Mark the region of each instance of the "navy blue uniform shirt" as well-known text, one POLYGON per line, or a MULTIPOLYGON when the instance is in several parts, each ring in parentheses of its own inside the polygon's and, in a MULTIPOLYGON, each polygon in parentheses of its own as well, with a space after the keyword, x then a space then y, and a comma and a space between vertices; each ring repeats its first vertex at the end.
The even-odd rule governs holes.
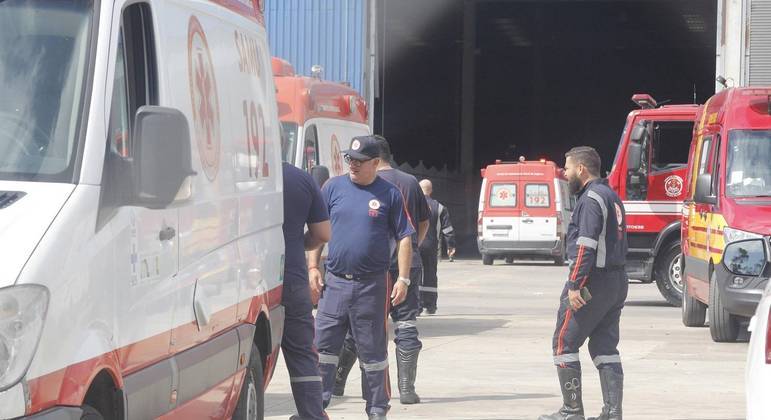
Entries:
POLYGON ((347 174, 330 179, 323 187, 322 194, 327 203, 332 227, 332 237, 326 262, 326 270, 339 275, 362 275, 374 273, 383 273, 389 269, 393 243, 413 234, 415 230, 409 220, 400 191, 393 185, 378 176, 371 185, 364 186, 355 184, 347 174))
POLYGON ((616 193, 610 188, 605 180, 597 179, 586 184, 578 195, 576 205, 573 211, 567 234, 568 256, 572 262, 569 273, 569 285, 572 290, 577 290, 584 286, 594 268, 621 268, 625 265, 627 250, 627 239, 624 207, 622 202, 616 193))
POLYGON ((307 283, 308 275, 305 254, 304 241, 305 225, 327 221, 329 217, 326 204, 321 196, 321 192, 316 183, 309 174, 285 162, 282 167, 283 173, 283 179, 284 217, 283 230, 285 241, 285 280, 289 282, 294 281, 303 281, 307 283))
MULTIPOLYGON (((429 220, 430 212, 426 198, 415 177, 402 171, 393 168, 378 170, 378 175, 387 181, 395 185, 400 191, 405 202, 406 209, 415 230, 417 231, 419 222, 423 222, 429 220)), ((412 236, 412 248, 413 254, 411 268, 421 268, 422 264, 418 244, 418 235, 416 231, 412 236)), ((396 250, 393 251, 391 262, 391 270, 397 270, 398 256, 396 250)))

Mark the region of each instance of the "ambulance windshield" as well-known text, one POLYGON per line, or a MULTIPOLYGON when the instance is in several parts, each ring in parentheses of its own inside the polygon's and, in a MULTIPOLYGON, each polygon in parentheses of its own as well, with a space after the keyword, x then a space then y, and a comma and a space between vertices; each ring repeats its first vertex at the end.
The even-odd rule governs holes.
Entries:
POLYGON ((0 0, 0 180, 16 180, 62 182, 72 182, 82 125, 85 86, 88 67, 89 48, 93 9, 92 1, 80 0, 0 0))
POLYGON ((295 164, 297 152, 298 124, 289 122, 282 122, 283 135, 282 140, 282 153, 284 161, 293 165, 295 164))
POLYGON ((728 154, 726 172, 726 194, 731 197, 764 197, 771 196, 771 131, 765 130, 733 130, 729 133, 728 154))

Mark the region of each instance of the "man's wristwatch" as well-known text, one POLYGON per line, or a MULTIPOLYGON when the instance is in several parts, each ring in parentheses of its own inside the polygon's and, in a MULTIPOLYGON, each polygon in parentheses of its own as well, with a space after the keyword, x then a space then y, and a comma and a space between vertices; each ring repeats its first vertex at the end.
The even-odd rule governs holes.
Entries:
POLYGON ((409 278, 403 277, 398 277, 397 281, 401 281, 405 283, 408 287, 409 285, 410 287, 411 281, 409 278))

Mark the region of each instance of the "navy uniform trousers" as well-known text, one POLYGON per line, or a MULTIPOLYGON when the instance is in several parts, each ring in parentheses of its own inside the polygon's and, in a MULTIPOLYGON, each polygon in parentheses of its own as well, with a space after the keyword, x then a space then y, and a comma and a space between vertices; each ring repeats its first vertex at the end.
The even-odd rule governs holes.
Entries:
POLYGON ((285 361, 289 372, 291 388, 298 413, 303 419, 314 420, 328 420, 322 405, 322 384, 318 364, 318 356, 313 347, 314 331, 313 308, 310 296, 310 289, 307 279, 286 278, 282 298, 282 303, 285 308, 285 323, 281 346, 285 361))
POLYGON ((339 354, 349 328, 355 341, 366 387, 361 387, 365 390, 366 414, 386 414, 390 407, 389 402, 391 397, 390 382, 388 371, 386 316, 390 303, 390 287, 386 272, 358 277, 347 278, 326 271, 324 288, 318 304, 315 344, 319 354, 319 369, 321 374, 323 390, 322 397, 325 406, 329 404, 334 386, 339 354))
POLYGON ((567 298, 568 286, 564 288, 561 295, 556 327, 553 338, 554 365, 580 369, 579 350, 588 337, 589 341, 588 346, 591 358, 598 369, 604 364, 622 374, 621 361, 617 347, 619 342, 619 324, 621 312, 628 293, 628 281, 624 267, 607 269, 593 268, 586 285, 593 298, 587 304, 577 311, 572 311, 567 298))

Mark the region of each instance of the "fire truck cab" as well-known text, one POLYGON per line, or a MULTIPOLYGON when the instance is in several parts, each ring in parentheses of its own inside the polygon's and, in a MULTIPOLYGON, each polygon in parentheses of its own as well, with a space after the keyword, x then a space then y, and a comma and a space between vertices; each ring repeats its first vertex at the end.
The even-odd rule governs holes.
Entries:
POLYGON ((558 265, 564 265, 566 257, 565 238, 571 214, 572 204, 563 170, 553 162, 544 159, 539 161, 526 161, 522 157, 519 162, 497 162, 481 170, 482 180, 479 203, 478 226, 478 248, 483 258, 483 264, 492 265, 495 258, 504 258, 510 264, 514 258, 530 258, 551 259, 558 265))
POLYGON ((310 172, 321 183, 331 176, 337 176, 348 172, 348 166, 344 164, 341 151, 347 149, 352 137, 369 134, 370 130, 367 123, 368 109, 366 102, 354 89, 342 84, 322 80, 320 76, 321 68, 315 68, 313 77, 298 76, 291 64, 283 59, 274 57, 272 63, 277 94, 279 116, 284 132, 284 138, 282 150, 284 161, 310 172))
POLYGON ((683 213, 683 243, 685 291, 683 298, 683 323, 687 326, 704 326, 706 309, 709 309, 710 332, 714 341, 734 341, 738 338, 740 321, 753 316, 768 279, 734 269, 742 265, 754 250, 748 245, 754 245, 762 251, 771 233, 771 89, 743 88, 725 89, 709 99, 701 112, 691 147, 688 171, 687 196, 683 213), (761 241, 737 244, 739 252, 730 252, 726 249, 726 262, 721 264, 725 245, 749 239, 761 239, 761 241))
POLYGON ((626 268, 629 277, 647 283, 655 281, 662 294, 671 305, 678 306, 681 302, 682 286, 680 236, 680 219, 685 191, 685 182, 689 148, 695 120, 699 105, 675 105, 659 106, 651 96, 646 94, 635 94, 632 99, 640 108, 629 113, 622 134, 612 168, 608 174, 609 184, 623 200, 627 216, 627 226, 629 250, 626 268))

